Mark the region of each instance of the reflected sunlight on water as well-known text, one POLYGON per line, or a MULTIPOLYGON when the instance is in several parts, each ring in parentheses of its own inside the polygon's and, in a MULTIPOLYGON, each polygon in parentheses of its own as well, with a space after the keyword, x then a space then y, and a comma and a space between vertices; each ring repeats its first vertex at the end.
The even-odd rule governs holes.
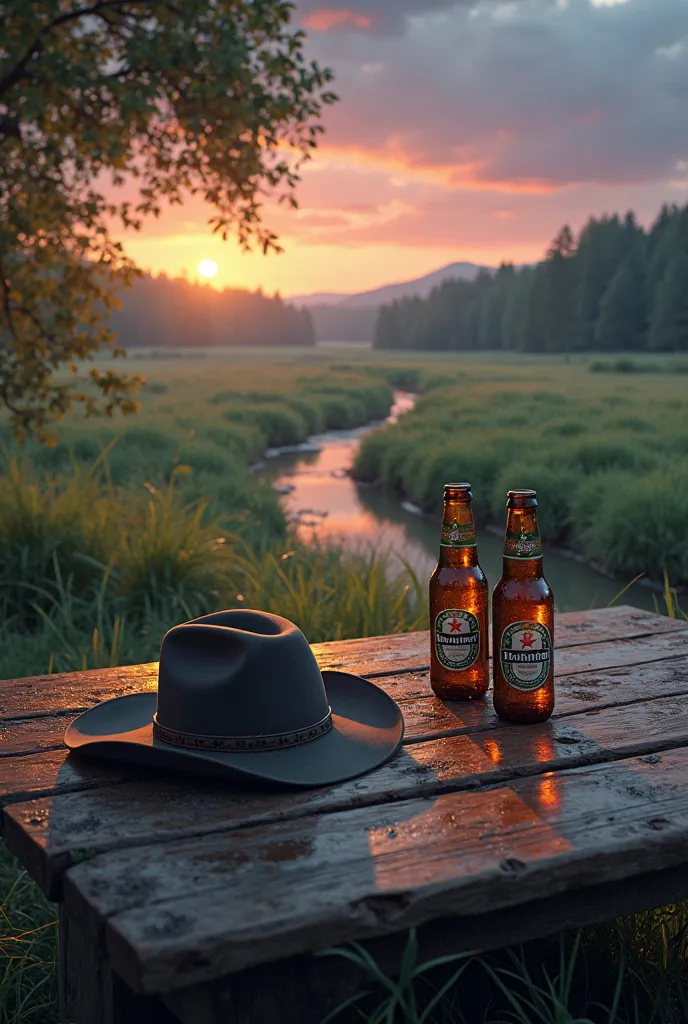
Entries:
MULTIPOLYGON (((360 485, 351 479, 349 472, 363 436, 380 427, 379 423, 355 430, 333 432, 309 438, 318 451, 283 454, 270 459, 258 474, 282 492, 282 506, 302 540, 343 541, 348 547, 359 548, 372 545, 382 551, 390 551, 405 559, 423 582, 428 579, 437 561, 439 525, 427 517, 415 514, 394 495, 375 487, 360 485)), ((616 597, 623 584, 607 578, 588 566, 549 549, 546 553, 545 572, 554 591, 557 610, 564 611, 604 607, 616 597)), ((502 574, 502 537, 492 531, 478 530, 480 562, 492 586, 502 574)), ((636 583, 622 598, 622 603, 654 611, 653 594, 636 583)), ((393 422, 414 408, 416 395, 398 391, 388 422, 393 422)))

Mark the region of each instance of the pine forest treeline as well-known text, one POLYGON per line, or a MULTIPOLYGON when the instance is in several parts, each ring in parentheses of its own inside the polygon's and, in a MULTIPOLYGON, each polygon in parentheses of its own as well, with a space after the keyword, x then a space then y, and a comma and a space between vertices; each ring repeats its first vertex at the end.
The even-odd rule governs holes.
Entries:
POLYGON ((122 308, 111 315, 110 324, 123 347, 159 347, 249 345, 315 345, 315 337, 310 313, 286 303, 277 295, 271 298, 260 291, 252 292, 241 289, 218 290, 206 284, 192 282, 184 278, 168 278, 165 274, 155 277, 148 275, 136 280, 132 288, 122 294, 122 308))
POLYGON ((377 319, 374 346, 381 349, 485 350, 513 349, 536 352, 688 350, 688 207, 664 206, 649 232, 639 226, 633 213, 589 219, 576 240, 568 226, 561 229, 541 264, 520 269, 504 263, 495 274, 484 270, 474 282, 450 281, 435 289, 427 299, 403 299, 381 308, 377 319))

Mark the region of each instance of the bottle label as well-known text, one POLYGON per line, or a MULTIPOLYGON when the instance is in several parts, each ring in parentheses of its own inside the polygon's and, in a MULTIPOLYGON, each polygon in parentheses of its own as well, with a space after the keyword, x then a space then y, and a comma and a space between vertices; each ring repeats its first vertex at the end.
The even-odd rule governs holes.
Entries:
POLYGON ((478 658, 480 647, 480 627, 477 617, 466 610, 448 609, 438 613, 435 623, 434 636, 435 651, 440 664, 447 669, 461 671, 470 668, 478 658))
POLYGON ((544 685, 550 672, 552 653, 551 634, 547 627, 538 622, 521 621, 512 623, 503 630, 500 648, 500 657, 502 673, 508 684, 518 690, 527 692, 538 689, 544 685))
POLYGON ((440 543, 442 547, 457 548, 465 548, 476 547, 476 537, 474 523, 462 524, 454 522, 450 524, 446 523, 442 523, 440 543))
POLYGON ((543 555, 541 539, 539 533, 507 532, 505 537, 504 550, 504 557, 516 559, 530 559, 539 558, 543 555))

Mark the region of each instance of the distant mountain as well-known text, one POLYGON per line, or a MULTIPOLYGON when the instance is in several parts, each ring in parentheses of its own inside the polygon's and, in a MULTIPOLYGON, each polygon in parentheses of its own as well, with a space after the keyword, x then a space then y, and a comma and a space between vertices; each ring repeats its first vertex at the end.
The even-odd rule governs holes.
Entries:
POLYGON ((342 299, 350 297, 343 293, 324 292, 290 297, 285 297, 285 301, 303 308, 308 308, 322 305, 335 306, 339 304, 342 299))
POLYGON ((468 262, 455 262, 414 280, 387 285, 376 289, 355 294, 331 293, 318 293, 291 297, 289 301, 295 305, 308 308, 326 306, 342 309, 357 309, 375 307, 388 303, 400 298, 416 296, 426 298, 433 289, 447 280, 460 279, 470 281, 474 280, 482 269, 493 270, 468 262))

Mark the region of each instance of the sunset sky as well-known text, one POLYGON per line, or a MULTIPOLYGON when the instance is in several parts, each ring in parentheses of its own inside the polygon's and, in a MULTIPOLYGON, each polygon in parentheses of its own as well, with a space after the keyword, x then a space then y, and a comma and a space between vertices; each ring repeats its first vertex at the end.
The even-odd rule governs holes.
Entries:
POLYGON ((537 259, 564 221, 578 228, 590 214, 633 208, 647 224, 663 201, 688 202, 688 3, 684 0, 347 0, 329 5, 323 0, 298 0, 296 20, 309 32, 309 55, 332 67, 340 102, 325 111, 325 139, 303 175, 299 211, 269 210, 265 222, 279 233, 286 251, 282 256, 242 255, 234 242, 223 243, 210 235, 207 211, 200 202, 173 209, 126 241, 130 252, 145 268, 196 277, 198 261, 211 258, 219 265, 215 285, 275 288, 285 295, 322 291, 354 292, 421 275, 457 259, 497 265, 503 259, 525 262, 537 259))

